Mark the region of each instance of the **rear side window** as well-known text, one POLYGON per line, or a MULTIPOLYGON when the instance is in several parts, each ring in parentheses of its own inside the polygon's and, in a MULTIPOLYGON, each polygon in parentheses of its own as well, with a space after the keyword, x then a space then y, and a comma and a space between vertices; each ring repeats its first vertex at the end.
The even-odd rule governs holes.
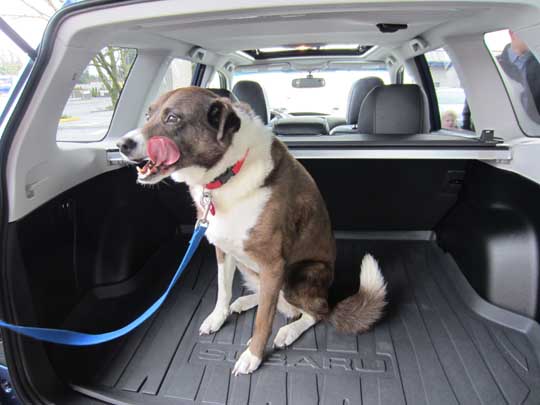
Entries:
POLYGON ((18 80, 21 73, 29 61, 28 55, 24 52, 7 36, 0 30, 0 117, 18 80))
POLYGON ((226 88, 226 80, 222 73, 217 71, 215 71, 211 79, 206 86, 208 88, 226 88))
POLYGON ((87 67, 78 79, 64 108, 57 130, 57 141, 84 142, 100 141, 106 136, 119 98, 137 54, 135 49, 107 46, 95 55, 87 67))
POLYGON ((441 120, 441 127, 444 129, 472 129, 470 113, 466 100, 466 96, 461 84, 455 68, 448 54, 442 47, 433 51, 426 53, 425 57, 428 64, 434 85, 437 98, 439 112, 441 120))
POLYGON ((172 90, 182 87, 186 87, 191 85, 194 71, 196 64, 185 59, 175 58, 171 62, 164 76, 159 88, 158 93, 160 95, 172 90))
POLYGON ((416 84, 416 80, 414 78, 410 73, 409 70, 402 66, 401 69, 402 69, 403 77, 401 83, 406 84, 416 84))
POLYGON ((540 136, 540 64, 537 58, 518 34, 508 30, 502 30, 485 34, 485 43, 491 53, 498 68, 508 93, 521 128, 525 134, 532 136, 540 136))

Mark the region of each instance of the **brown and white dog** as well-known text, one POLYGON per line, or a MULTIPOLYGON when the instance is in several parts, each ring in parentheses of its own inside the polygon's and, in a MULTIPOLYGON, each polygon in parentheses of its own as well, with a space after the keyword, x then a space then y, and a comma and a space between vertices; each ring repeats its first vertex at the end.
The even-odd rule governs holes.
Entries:
POLYGON ((362 260, 359 292, 330 308, 327 301, 328 291, 333 279, 336 250, 328 212, 315 182, 301 164, 294 159, 287 149, 246 105, 233 103, 205 89, 191 87, 174 90, 163 95, 149 108, 146 125, 123 136, 117 144, 126 159, 137 162, 148 160, 143 169, 139 169, 138 182, 151 185, 169 176, 175 181, 187 183, 200 219, 204 208, 201 201, 204 189, 210 192, 213 206, 208 218, 207 238, 215 247, 218 266, 218 293, 215 308, 200 327, 200 335, 217 332, 232 312, 240 313, 258 305, 253 336, 232 370, 235 375, 251 373, 260 366, 277 307, 286 317, 298 319, 281 328, 274 339, 274 347, 284 347, 293 343, 301 334, 320 320, 328 320, 340 331, 351 333, 363 332, 379 319, 385 304, 386 286, 376 261, 370 254, 362 260), (230 305, 233 277, 238 266, 252 294, 241 297, 230 305))

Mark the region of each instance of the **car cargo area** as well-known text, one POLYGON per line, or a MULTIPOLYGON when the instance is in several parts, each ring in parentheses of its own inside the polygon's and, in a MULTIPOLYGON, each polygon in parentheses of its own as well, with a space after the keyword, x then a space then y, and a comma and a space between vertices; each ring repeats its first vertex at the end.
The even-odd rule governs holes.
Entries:
MULTIPOLYGON (((217 291, 215 250, 205 241, 159 312, 130 335, 102 345, 77 348, 42 343, 18 337, 33 356, 27 358, 37 382, 48 360, 62 385, 94 399, 117 404, 162 404, 195 403, 238 404, 408 404, 540 403, 540 339, 536 301, 524 293, 499 296, 495 287, 503 282, 509 292, 535 262, 539 190, 535 183, 480 162, 457 160, 312 160, 301 161, 318 183, 332 218, 338 249, 335 277, 330 299, 333 303, 357 291, 360 260, 367 251, 377 257, 388 285, 388 305, 383 319, 369 332, 355 336, 337 333, 329 324, 319 323, 286 350, 273 350, 270 346, 277 329, 288 321, 277 313, 263 366, 251 375, 234 377, 231 368, 251 336, 256 310, 231 315, 220 331, 211 336, 199 336, 198 327, 213 308, 217 291), (508 251, 515 263, 501 263, 491 248, 508 251), (515 190, 527 190, 529 199, 523 200, 515 190), (506 275, 496 273, 504 267, 506 275)), ((20 318, 20 323, 98 333, 124 326, 153 303, 167 285, 187 246, 195 214, 185 186, 166 181, 153 189, 135 184, 135 169, 125 168, 101 175, 72 189, 10 226, 10 259, 14 269, 10 282, 18 284, 18 299, 33 303, 20 318)), ((244 293, 238 271, 234 283, 234 298, 244 293)))
MULTIPOLYGON (((335 286, 340 296, 354 293, 358 264, 365 252, 372 252, 379 260, 389 287, 389 304, 385 319, 372 330, 360 335, 340 335, 328 324, 321 323, 306 333, 288 349, 274 351, 268 346, 269 355, 261 368, 251 375, 235 377, 231 375, 232 367, 252 334, 255 310, 239 315, 233 314, 219 332, 210 336, 198 336, 198 327, 213 308, 217 288, 214 252, 207 248, 200 252, 159 314, 126 339, 102 363, 96 377, 74 385, 80 392, 112 402, 132 404, 136 403, 297 404, 370 404, 537 403, 540 399, 540 368, 533 349, 524 333, 489 320, 485 313, 471 309, 478 299, 470 289, 450 255, 446 254, 432 241, 401 238, 399 234, 380 235, 400 240, 367 240, 345 234, 338 241, 338 275, 335 286)), ((177 249, 165 249, 158 254, 148 271, 175 261, 178 255, 177 249)), ((279 313, 273 325, 274 334, 287 320, 279 313)), ((243 293, 238 276, 235 285, 235 297, 243 293)))

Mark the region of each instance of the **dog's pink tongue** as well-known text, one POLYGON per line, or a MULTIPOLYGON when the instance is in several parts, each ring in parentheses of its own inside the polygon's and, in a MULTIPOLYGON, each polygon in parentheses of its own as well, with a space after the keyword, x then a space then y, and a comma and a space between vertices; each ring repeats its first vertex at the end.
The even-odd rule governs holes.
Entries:
POLYGON ((148 140, 147 145, 147 152, 150 159, 158 166, 164 164, 168 166, 174 164, 179 160, 180 156, 180 152, 176 144, 170 139, 166 137, 162 136, 153 136, 148 140))

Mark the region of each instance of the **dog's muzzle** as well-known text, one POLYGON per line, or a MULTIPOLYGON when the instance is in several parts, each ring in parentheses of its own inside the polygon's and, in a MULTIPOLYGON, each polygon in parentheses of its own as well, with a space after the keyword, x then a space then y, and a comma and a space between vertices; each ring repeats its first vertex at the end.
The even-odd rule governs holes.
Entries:
POLYGON ((141 161, 147 158, 146 143, 144 138, 142 134, 138 128, 129 132, 120 138, 116 144, 119 149, 121 153, 126 159, 130 161, 137 162, 141 161))

